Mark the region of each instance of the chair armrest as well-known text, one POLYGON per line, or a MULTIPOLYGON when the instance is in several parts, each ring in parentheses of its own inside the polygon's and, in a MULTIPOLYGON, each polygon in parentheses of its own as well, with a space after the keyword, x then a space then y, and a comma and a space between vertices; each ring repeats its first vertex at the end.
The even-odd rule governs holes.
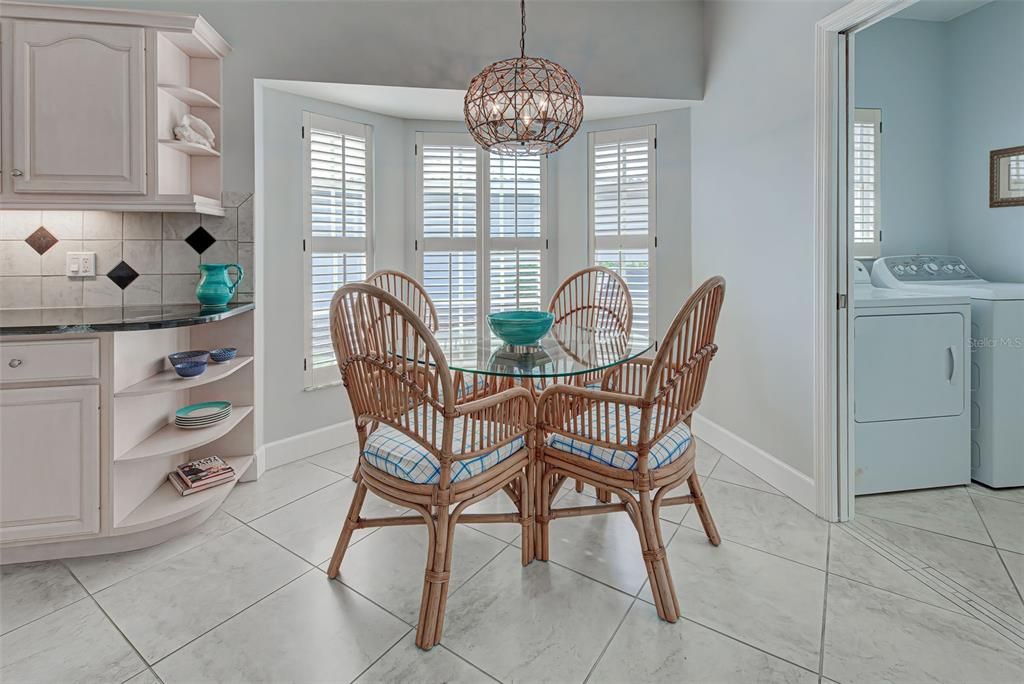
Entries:
POLYGON ((601 389, 619 393, 640 396, 645 389, 653 359, 639 357, 613 367, 607 370, 602 377, 601 389))
POLYGON ((464 419, 454 428, 462 431, 462 435, 453 435, 453 439, 461 437, 462 450, 453 453, 453 460, 462 460, 492 451, 520 437, 529 437, 535 423, 535 399, 526 388, 516 387, 492 395, 455 405, 456 416, 464 419))
POLYGON ((630 409, 641 407, 641 397, 604 390, 598 390, 565 385, 556 385, 545 389, 537 403, 537 424, 540 429, 542 442, 550 433, 560 433, 593 443, 621 449, 636 450, 638 441, 632 432, 636 426, 630 416, 630 409))

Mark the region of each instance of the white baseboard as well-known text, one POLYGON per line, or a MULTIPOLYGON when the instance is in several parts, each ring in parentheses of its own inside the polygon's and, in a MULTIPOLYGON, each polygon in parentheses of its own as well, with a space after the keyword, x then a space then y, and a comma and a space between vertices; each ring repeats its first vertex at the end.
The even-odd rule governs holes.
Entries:
POLYGON ((693 416, 693 430, 694 434, 775 488, 812 512, 815 512, 817 499, 815 483, 813 479, 723 427, 699 414, 693 416))
POLYGON ((357 438, 353 420, 349 420, 266 444, 264 448, 265 462, 268 469, 280 466, 347 444, 355 442, 357 438))

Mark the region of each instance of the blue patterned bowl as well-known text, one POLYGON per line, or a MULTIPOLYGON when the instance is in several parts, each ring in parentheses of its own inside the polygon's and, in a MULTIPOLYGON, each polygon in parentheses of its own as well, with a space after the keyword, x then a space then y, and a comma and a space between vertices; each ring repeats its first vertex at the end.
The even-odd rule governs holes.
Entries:
POLYGON ((555 316, 549 312, 530 310, 515 310, 489 314, 487 318, 489 326, 496 336, 508 344, 517 345, 527 345, 534 344, 550 330, 555 316))
POLYGON ((174 364, 174 368, 179 376, 185 378, 194 377, 202 374, 207 369, 207 363, 204 361, 185 361, 180 363, 174 364))
POLYGON ((186 362, 198 362, 207 363, 211 352, 204 350, 192 350, 173 353, 167 357, 171 364, 175 365, 186 362))
POLYGON ((229 347, 225 348, 222 348, 211 350, 209 354, 211 360, 217 363, 223 363, 235 358, 237 354, 237 348, 229 347))

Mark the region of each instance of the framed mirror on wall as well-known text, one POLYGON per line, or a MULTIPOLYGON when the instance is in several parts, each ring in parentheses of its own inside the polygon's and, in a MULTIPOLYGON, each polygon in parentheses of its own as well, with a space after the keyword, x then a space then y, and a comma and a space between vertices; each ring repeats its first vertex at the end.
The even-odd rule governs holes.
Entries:
POLYGON ((990 152, 990 207, 1024 206, 1024 146, 1019 146, 994 150, 990 152))

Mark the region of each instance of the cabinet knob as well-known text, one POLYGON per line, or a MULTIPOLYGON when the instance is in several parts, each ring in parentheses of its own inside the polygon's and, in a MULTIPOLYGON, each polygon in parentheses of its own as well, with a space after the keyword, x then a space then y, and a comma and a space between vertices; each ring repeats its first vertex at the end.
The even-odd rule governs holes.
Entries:
POLYGON ((16 368, 20 367, 24 362, 20 359, 14 358, 9 361, 8 366, 11 368, 16 368))
POLYGON ((23 176, 23 172, 21 170, 17 169, 13 169, 11 173, 12 176, 19 177, 23 176))

